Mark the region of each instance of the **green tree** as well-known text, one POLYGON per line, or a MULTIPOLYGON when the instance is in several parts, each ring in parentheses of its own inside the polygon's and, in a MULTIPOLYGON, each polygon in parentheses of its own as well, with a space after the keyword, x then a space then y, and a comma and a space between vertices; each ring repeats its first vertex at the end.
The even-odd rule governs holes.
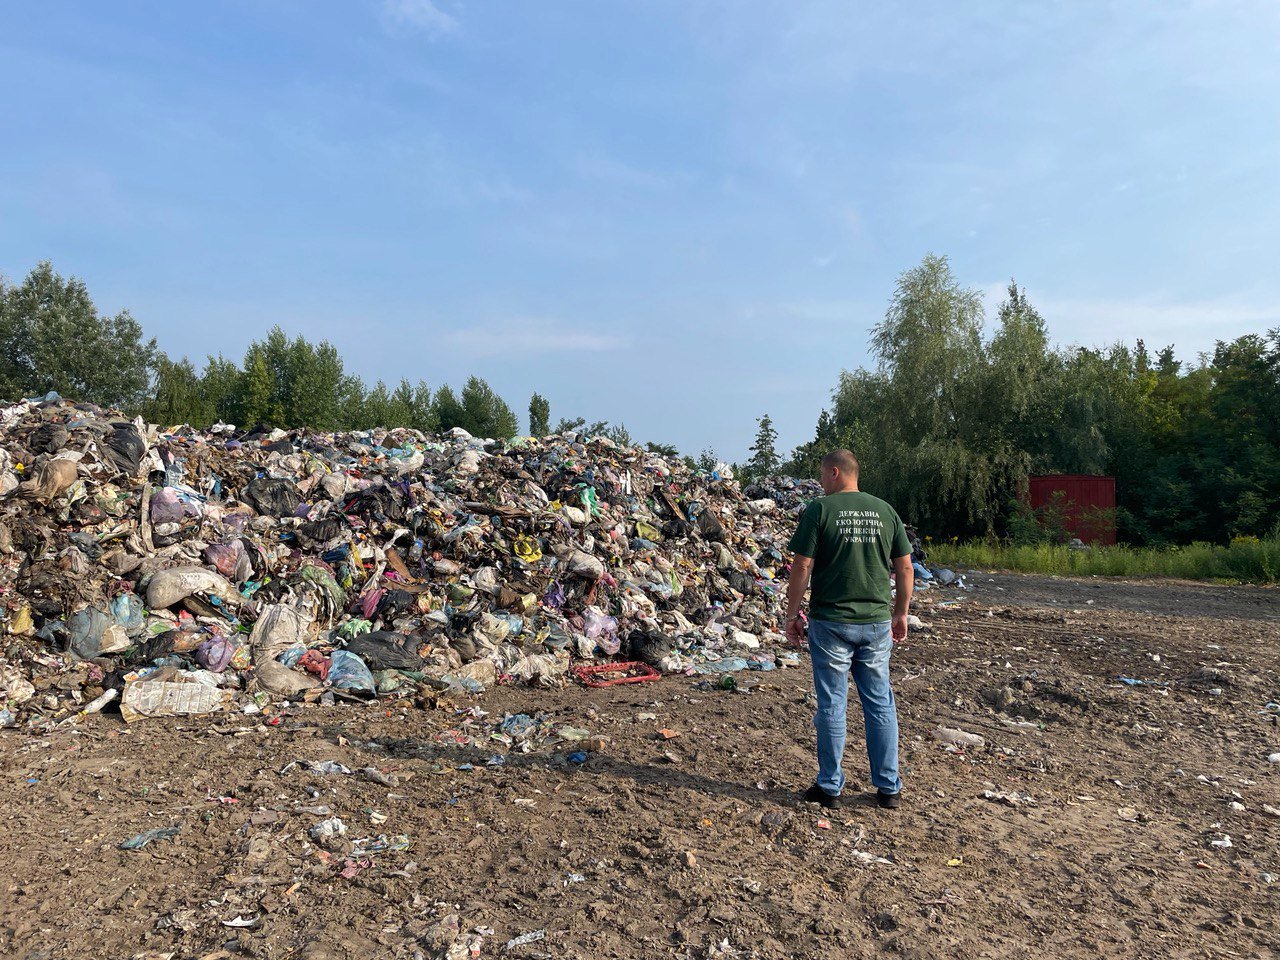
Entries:
POLYGON ((167 426, 172 426, 186 423, 201 428, 209 426, 212 421, 211 409, 204 399, 201 380, 192 363, 186 359, 175 362, 160 352, 156 359, 155 384, 152 397, 142 405, 141 415, 148 421, 167 426))
POLYGON ((257 344, 252 344, 246 354, 242 376, 238 421, 243 427, 250 428, 260 425, 276 427, 284 425, 285 419, 283 406, 279 401, 275 386, 275 377, 265 351, 257 344))
POLYGON ((1263 536, 1280 525, 1280 328, 1263 335, 1249 334, 1228 343, 1218 342, 1212 358, 1213 381, 1204 411, 1189 424, 1190 445, 1196 455, 1188 470, 1198 491, 1197 501, 1204 515, 1204 538, 1221 541, 1233 536, 1263 536))
POLYGON ((344 380, 341 395, 342 424, 344 430, 360 430, 369 429, 366 422, 365 403, 368 391, 363 381, 358 376, 348 375, 344 380))
MULTIPOLYGON (((1042 317, 1015 282, 1010 281, 1006 299, 999 308, 997 327, 986 350, 984 367, 976 380, 978 390, 969 400, 978 416, 972 418, 975 443, 989 455, 1003 457, 1014 467, 1012 479, 1016 485, 1026 473, 1033 458, 1041 469, 1053 467, 1045 460, 1053 433, 1063 425, 1051 422, 1045 399, 1052 375, 1051 354, 1046 326, 1042 317)), ((1005 490, 1011 496, 1018 490, 1005 490)))
POLYGON ((1010 469, 975 448, 975 429, 983 413, 973 408, 984 371, 981 297, 977 291, 963 288, 954 277, 946 259, 931 254, 900 277, 884 319, 873 329, 872 347, 879 369, 843 374, 835 398, 836 437, 852 447, 862 463, 861 486, 893 503, 904 517, 927 529, 986 534, 1004 517, 1006 498, 1000 497, 1010 469))
POLYGON ((65 279, 54 271, 49 261, 41 261, 18 287, 0 281, 0 398, 9 400, 55 391, 67 397, 136 412, 147 401, 158 358, 155 338, 145 339, 140 325, 125 310, 113 316, 99 315, 83 282, 74 277, 65 279))
POLYGON ((629 431, 624 424, 619 424, 615 426, 609 426, 603 431, 603 435, 620 446, 629 448, 635 446, 635 442, 629 431))
POLYGON ((207 405, 207 414, 215 421, 235 423, 240 413, 239 406, 244 383, 244 378, 241 370, 235 363, 220 356, 216 357, 208 356, 200 379, 199 390, 207 405))
POLYGON ((391 395, 385 382, 378 380, 373 387, 365 394, 361 410, 361 419, 358 429, 368 430, 392 425, 393 413, 393 405, 391 395))
MULTIPOLYGON (((297 428, 303 427, 326 431, 336 430, 348 424, 353 412, 351 401, 352 385, 337 349, 326 340, 313 344, 300 335, 291 340, 277 325, 269 331, 265 339, 252 342, 246 350, 240 381, 240 419, 247 425, 261 424, 274 427, 297 428)), ((230 379, 219 369, 216 374, 227 383, 230 379)))
POLYGON ((425 381, 421 380, 411 387, 407 380, 402 380, 397 392, 402 396, 408 412, 408 417, 404 425, 425 433, 436 433, 439 429, 434 410, 431 391, 425 381))
POLYGON ((461 402, 474 429, 467 428, 475 436, 505 439, 519 434, 519 425, 515 413, 497 393, 481 378, 471 375, 464 386, 461 395, 461 402))
POLYGON ((482 378, 471 376, 464 385, 460 395, 456 395, 449 386, 443 386, 437 391, 434 401, 434 412, 440 431, 459 427, 478 437, 505 439, 517 435, 519 427, 515 414, 510 408, 482 378))
POLYGON ((531 435, 540 437, 550 434, 550 404, 546 398, 535 392, 532 396, 529 405, 529 422, 531 435))
POLYGON ((776 451, 777 433, 769 414, 765 414, 757 420, 758 430, 754 443, 750 448, 753 455, 742 470, 742 480, 754 480, 777 474, 780 464, 780 459, 776 451))
POLYGON ((285 380, 283 394, 286 421, 290 427, 306 427, 323 431, 333 431, 341 425, 342 413, 342 398, 345 376, 342 361, 335 347, 326 341, 313 345, 299 335, 289 346, 285 367, 285 380))
POLYGON ((981 362, 983 310, 980 292, 962 287, 953 275, 947 258, 928 254, 917 267, 902 273, 884 319, 873 328, 871 343, 880 370, 889 375, 894 404, 902 420, 912 424, 912 429, 926 436, 944 436, 952 426, 965 385, 981 362))
POLYGON ((467 428, 468 419, 466 410, 451 386, 446 384, 440 387, 436 392, 433 399, 433 412, 441 431, 447 431, 457 427, 467 428))

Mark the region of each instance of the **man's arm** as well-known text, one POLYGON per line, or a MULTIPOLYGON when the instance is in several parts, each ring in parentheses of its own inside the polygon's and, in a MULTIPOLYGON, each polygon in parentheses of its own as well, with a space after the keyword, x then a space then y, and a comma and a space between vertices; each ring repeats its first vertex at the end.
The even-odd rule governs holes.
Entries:
POLYGON ((907 636, 907 617, 914 584, 914 572, 910 553, 893 560, 896 587, 894 601, 891 631, 895 642, 901 642, 907 636))
POLYGON ((798 648, 803 640, 803 631, 799 617, 801 607, 813 568, 813 558, 795 554, 791 568, 787 591, 787 610, 785 626, 786 637, 798 648))

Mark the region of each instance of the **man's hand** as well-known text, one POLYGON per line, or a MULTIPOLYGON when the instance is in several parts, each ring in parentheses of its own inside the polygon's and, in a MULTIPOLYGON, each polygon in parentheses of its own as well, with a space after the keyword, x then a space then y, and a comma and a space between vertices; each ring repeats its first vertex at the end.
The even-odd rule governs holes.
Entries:
POLYGON ((802 621, 798 618, 788 620, 785 628, 787 637, 793 647, 799 650, 802 646, 804 641, 804 631, 802 621))
POLYGON ((893 560, 895 583, 894 602, 891 627, 892 638, 895 643, 905 640, 908 630, 908 612, 914 585, 914 574, 910 554, 908 553, 893 560))
POLYGON ((906 614, 893 615, 891 626, 892 639, 896 643, 902 642, 906 638, 908 631, 908 619, 906 614))
POLYGON ((793 558, 787 589, 787 619, 785 625, 786 635, 794 649, 800 649, 804 641, 803 621, 797 616, 801 610, 804 596, 812 571, 813 559, 797 553, 793 558))

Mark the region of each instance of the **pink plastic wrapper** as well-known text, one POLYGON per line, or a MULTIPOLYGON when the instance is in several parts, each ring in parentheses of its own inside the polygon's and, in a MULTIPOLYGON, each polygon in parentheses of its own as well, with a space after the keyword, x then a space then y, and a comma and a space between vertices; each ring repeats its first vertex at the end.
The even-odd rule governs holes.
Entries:
POLYGON ((179 523, 183 518, 183 505, 176 490, 171 487, 164 487, 152 496, 150 506, 151 522, 155 524, 172 523, 179 523))
POLYGON ((387 591, 382 588, 377 588, 363 595, 360 599, 360 609, 365 619, 372 620, 383 597, 387 591))

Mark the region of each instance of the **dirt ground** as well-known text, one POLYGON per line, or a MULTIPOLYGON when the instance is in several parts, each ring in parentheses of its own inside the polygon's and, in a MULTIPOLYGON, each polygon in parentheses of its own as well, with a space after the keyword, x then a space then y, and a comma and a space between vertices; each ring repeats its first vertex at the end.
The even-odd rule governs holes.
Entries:
POLYGON ((605 690, 499 688, 480 698, 427 711, 383 706, 300 707, 271 727, 245 715, 124 725, 118 715, 89 717, 78 728, 39 738, 11 730, 0 735, 0 855, 7 866, 0 898, 0 956, 27 958, 448 958, 849 957, 1266 957, 1280 955, 1280 769, 1267 758, 1280 750, 1278 655, 1280 590, 973 574, 971 593, 931 592, 917 610, 931 630, 913 635, 894 654, 907 799, 899 811, 879 811, 868 792, 856 700, 846 768, 859 781, 834 813, 797 801, 814 774, 808 668, 745 675, 746 690, 721 690, 686 677, 605 690), (506 713, 546 714, 547 731, 581 727, 604 744, 535 737, 528 754, 489 738, 506 713), (982 735, 986 746, 950 753, 933 735, 939 724, 982 735), (181 832, 130 852, 118 844, 147 830, 174 827, 181 832), (333 815, 345 822, 346 836, 312 841, 307 831, 333 815), (355 842, 384 833, 393 839, 387 852, 363 853, 355 842), (304 765, 330 759, 354 771, 327 774, 304 765))

